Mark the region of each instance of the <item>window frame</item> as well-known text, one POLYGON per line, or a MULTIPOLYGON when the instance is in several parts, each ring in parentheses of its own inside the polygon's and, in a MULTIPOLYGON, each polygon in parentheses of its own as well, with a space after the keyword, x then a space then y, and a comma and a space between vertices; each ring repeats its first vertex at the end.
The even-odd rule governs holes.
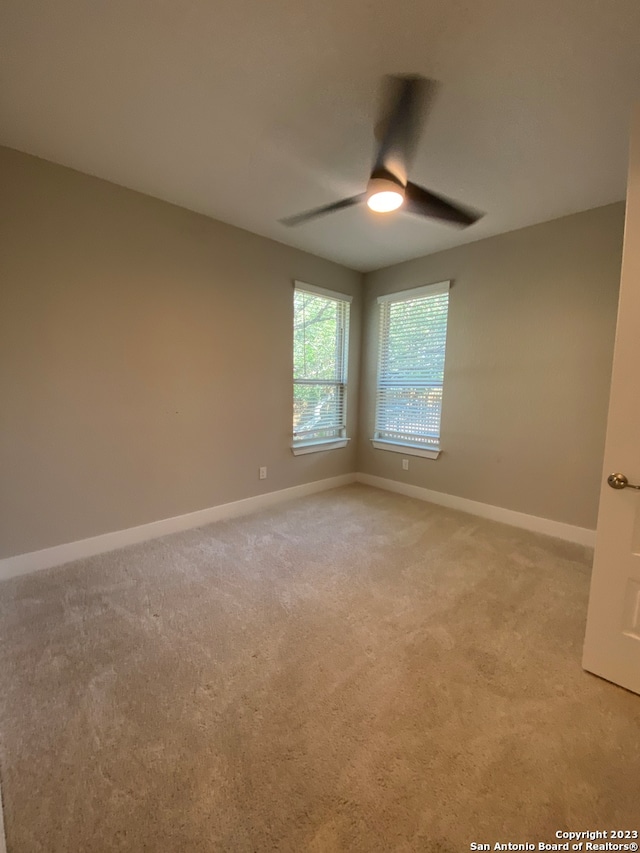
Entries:
POLYGON ((341 396, 342 424, 336 427, 340 434, 327 438, 303 439, 296 441, 294 432, 291 445, 292 452, 294 456, 343 448, 347 446, 350 439, 347 435, 347 404, 348 382, 349 338, 351 315, 350 307, 353 300, 353 296, 297 280, 293 283, 294 294, 302 292, 325 298, 343 304, 342 310, 337 317, 339 342, 336 343, 336 380, 312 380, 295 378, 295 351, 293 359, 293 382, 294 394, 296 385, 309 386, 323 384, 335 386, 341 396))
MULTIPOLYGON (((381 400, 381 377, 386 344, 382 337, 383 306, 389 306, 393 303, 406 302, 423 298, 428 296, 449 295, 451 283, 450 279, 435 283, 379 296, 377 301, 379 306, 378 339, 378 353, 376 383, 376 394, 374 436, 371 440, 372 446, 376 449, 421 457, 429 459, 437 459, 442 451, 441 443, 441 430, 438 431, 437 445, 430 447, 414 443, 383 437, 384 430, 379 429, 379 419, 381 400)), ((448 333, 449 303, 447 298, 447 319, 445 327, 445 348, 448 333)), ((444 369, 446 358, 445 352, 442 383, 433 387, 444 388, 444 369)))

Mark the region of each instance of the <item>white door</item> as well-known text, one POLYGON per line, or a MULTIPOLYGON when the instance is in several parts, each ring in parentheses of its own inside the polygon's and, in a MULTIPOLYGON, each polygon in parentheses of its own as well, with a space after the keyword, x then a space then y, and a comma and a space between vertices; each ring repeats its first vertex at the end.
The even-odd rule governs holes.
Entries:
POLYGON ((640 694, 640 490, 632 487, 640 485, 640 106, 633 115, 621 284, 600 504, 583 661, 584 669, 640 694), (609 477, 618 474, 623 478, 609 477))

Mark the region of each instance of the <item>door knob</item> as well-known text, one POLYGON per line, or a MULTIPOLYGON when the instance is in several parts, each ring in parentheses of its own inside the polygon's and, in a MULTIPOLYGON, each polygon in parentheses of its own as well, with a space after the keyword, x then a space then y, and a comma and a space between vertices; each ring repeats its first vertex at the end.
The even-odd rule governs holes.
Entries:
POLYGON ((635 485, 630 483, 625 475, 621 473, 613 473, 608 476, 607 481, 608 485, 612 488, 618 490, 629 488, 640 490, 640 485, 635 485))

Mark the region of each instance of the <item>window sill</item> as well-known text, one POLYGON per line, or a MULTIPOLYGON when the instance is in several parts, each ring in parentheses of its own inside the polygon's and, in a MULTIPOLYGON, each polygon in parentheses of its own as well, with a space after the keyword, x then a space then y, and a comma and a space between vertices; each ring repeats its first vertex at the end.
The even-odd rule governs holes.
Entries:
POLYGON ((380 439, 372 439, 371 441, 374 448, 386 451, 400 453, 407 455, 417 456, 429 459, 437 459, 442 451, 419 447, 412 445, 380 439))
POLYGON ((346 447, 350 439, 347 438, 324 440, 306 444, 293 445, 291 449, 294 456, 302 455, 312 453, 337 449, 346 447))

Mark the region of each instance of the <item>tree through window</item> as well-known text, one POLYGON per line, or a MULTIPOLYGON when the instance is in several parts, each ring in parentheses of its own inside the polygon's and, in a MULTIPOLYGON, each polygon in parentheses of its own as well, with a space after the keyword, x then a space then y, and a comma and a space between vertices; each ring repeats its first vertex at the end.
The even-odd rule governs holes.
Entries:
POLYGON ((346 439, 346 396, 349 316, 351 297, 296 282, 294 294, 294 387, 293 448, 334 442, 339 439, 346 439))

